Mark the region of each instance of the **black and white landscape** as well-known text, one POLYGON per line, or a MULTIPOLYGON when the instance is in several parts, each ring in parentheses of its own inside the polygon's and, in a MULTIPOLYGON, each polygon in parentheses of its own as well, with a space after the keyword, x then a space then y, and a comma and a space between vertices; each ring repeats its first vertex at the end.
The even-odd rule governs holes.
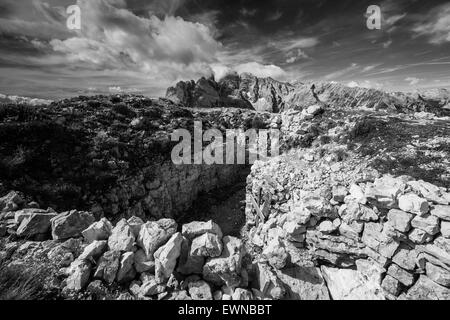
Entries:
POLYGON ((370 1, 293 0, 273 1, 233 0, 1 0, 0 9, 0 300, 450 300, 450 3, 443 1, 370 1))

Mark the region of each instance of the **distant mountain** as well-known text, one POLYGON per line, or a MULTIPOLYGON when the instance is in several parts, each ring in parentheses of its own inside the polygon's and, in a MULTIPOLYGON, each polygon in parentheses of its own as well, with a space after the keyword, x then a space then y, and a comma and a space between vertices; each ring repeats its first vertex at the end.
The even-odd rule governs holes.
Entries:
POLYGON ((24 97, 12 95, 8 95, 0 94, 0 104, 8 104, 12 103, 13 104, 18 104, 39 105, 47 105, 53 102, 52 100, 41 99, 35 98, 24 97))
POLYGON ((380 90, 357 87, 351 87, 332 82, 300 82, 286 83, 277 81, 271 78, 258 78, 250 74, 230 74, 217 82, 213 79, 202 78, 196 82, 194 81, 180 82, 174 87, 168 89, 165 97, 189 107, 198 108, 225 107, 251 108, 258 111, 277 112, 292 109, 300 109, 317 103, 337 107, 381 109, 393 109, 404 112, 416 112, 425 111, 440 114, 449 112, 442 107, 449 103, 449 91, 445 89, 428 90, 414 93, 387 92, 380 90))

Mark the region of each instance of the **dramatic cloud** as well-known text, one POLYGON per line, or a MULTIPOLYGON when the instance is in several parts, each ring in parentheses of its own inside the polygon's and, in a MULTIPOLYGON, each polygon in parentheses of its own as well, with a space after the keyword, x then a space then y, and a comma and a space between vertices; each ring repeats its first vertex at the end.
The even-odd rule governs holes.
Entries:
POLYGON ((382 10, 382 30, 368 30, 364 16, 367 8, 372 2, 368 0, 339 2, 330 0, 313 1, 283 0, 268 0, 263 2, 255 0, 40 0, 18 1, 2 0, 0 6, 0 92, 10 95, 58 98, 79 94, 122 92, 137 92, 154 96, 164 94, 166 88, 180 80, 195 79, 213 74, 218 79, 230 72, 250 72, 262 77, 269 76, 280 80, 323 81, 336 81, 360 86, 375 87, 382 84, 387 89, 409 89, 409 82, 404 80, 414 75, 422 80, 416 85, 423 87, 438 83, 443 86, 450 83, 448 72, 450 47, 449 28, 450 5, 444 0, 431 1, 385 0, 379 3, 382 10), (69 30, 66 26, 66 8, 75 3, 81 7, 81 30, 69 30))
POLYGON ((429 41, 430 43, 439 45, 450 41, 450 3, 448 3, 433 9, 429 13, 425 21, 419 23, 414 26, 413 31, 419 35, 424 35, 429 37, 429 41))

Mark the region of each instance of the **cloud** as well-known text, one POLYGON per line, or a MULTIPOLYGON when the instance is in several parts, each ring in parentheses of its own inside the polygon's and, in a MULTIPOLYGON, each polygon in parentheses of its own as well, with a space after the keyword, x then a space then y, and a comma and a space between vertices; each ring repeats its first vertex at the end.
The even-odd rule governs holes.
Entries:
POLYGON ((236 72, 240 74, 245 73, 250 73, 258 77, 269 77, 277 79, 281 79, 286 76, 286 72, 278 66, 274 65, 265 65, 255 62, 250 62, 248 63, 240 64, 233 68, 236 72))
POLYGON ((429 36, 429 43, 439 45, 450 41, 450 3, 448 3, 437 7, 431 10, 426 16, 425 20, 415 25, 412 30, 415 33, 420 36, 429 36))
POLYGON ((245 8, 240 9, 239 13, 243 16, 246 17, 252 17, 256 15, 257 11, 256 9, 248 9, 244 7, 245 8))
POLYGON ((378 66, 380 65, 378 64, 374 65, 369 65, 363 68, 362 72, 366 72, 370 71, 374 69, 378 66))
MULTIPOLYGON (((140 17, 122 7, 122 1, 100 0, 78 0, 77 4, 81 7, 82 17, 82 28, 76 36, 63 40, 55 39, 51 40, 50 44, 54 51, 66 58, 69 63, 93 69, 110 70, 132 70, 148 75, 150 79, 159 80, 170 83, 181 78, 194 78, 211 72, 210 64, 217 61, 217 54, 221 44, 214 39, 209 28, 202 24, 186 21, 180 17, 166 16, 161 19, 154 15, 148 18, 140 17)), ((169 12, 174 7, 168 7, 169 12)))
POLYGON ((405 78, 405 81, 409 82, 411 86, 412 85, 417 85, 421 80, 421 79, 414 77, 409 77, 405 78))
POLYGON ((351 81, 346 85, 351 88, 357 88, 355 87, 370 89, 375 89, 379 90, 383 88, 383 85, 380 83, 368 80, 365 80, 361 81, 351 81))
POLYGON ((301 59, 308 59, 309 57, 303 50, 299 49, 297 50, 292 52, 288 54, 288 59, 287 57, 286 63, 288 63, 290 64, 295 62, 301 59))
POLYGON ((330 73, 324 76, 325 81, 326 80, 330 80, 337 79, 351 72, 353 72, 359 69, 359 65, 355 63, 352 63, 349 67, 330 73))
POLYGON ((315 46, 319 43, 319 40, 315 37, 303 37, 299 38, 293 39, 282 41, 276 44, 278 45, 280 50, 287 51, 288 51, 301 48, 301 49, 314 47, 315 46))
POLYGON ((347 86, 351 88, 358 87, 360 86, 358 82, 352 81, 348 83, 347 86))
POLYGON ((274 12, 275 13, 270 14, 266 20, 269 21, 276 21, 280 19, 283 15, 284 14, 280 11, 278 10, 274 12))

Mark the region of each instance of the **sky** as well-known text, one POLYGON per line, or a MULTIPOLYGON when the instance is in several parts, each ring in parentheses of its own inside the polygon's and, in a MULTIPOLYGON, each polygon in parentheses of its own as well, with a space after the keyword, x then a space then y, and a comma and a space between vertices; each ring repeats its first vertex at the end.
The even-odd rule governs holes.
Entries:
POLYGON ((187 80, 214 75, 217 80, 231 72, 249 72, 261 77, 270 77, 282 81, 334 81, 349 85, 397 91, 413 91, 421 88, 450 87, 450 1, 396 0, 385 0, 378 2, 358 0, 70 0, 0 0, 0 94, 57 99, 81 94, 118 93, 127 92, 152 96, 164 96, 166 88, 181 80, 187 80), (377 5, 381 10, 381 29, 367 28, 368 15, 367 10, 370 5, 377 5), (80 30, 72 30, 67 27, 67 7, 77 5, 80 9, 80 30))

